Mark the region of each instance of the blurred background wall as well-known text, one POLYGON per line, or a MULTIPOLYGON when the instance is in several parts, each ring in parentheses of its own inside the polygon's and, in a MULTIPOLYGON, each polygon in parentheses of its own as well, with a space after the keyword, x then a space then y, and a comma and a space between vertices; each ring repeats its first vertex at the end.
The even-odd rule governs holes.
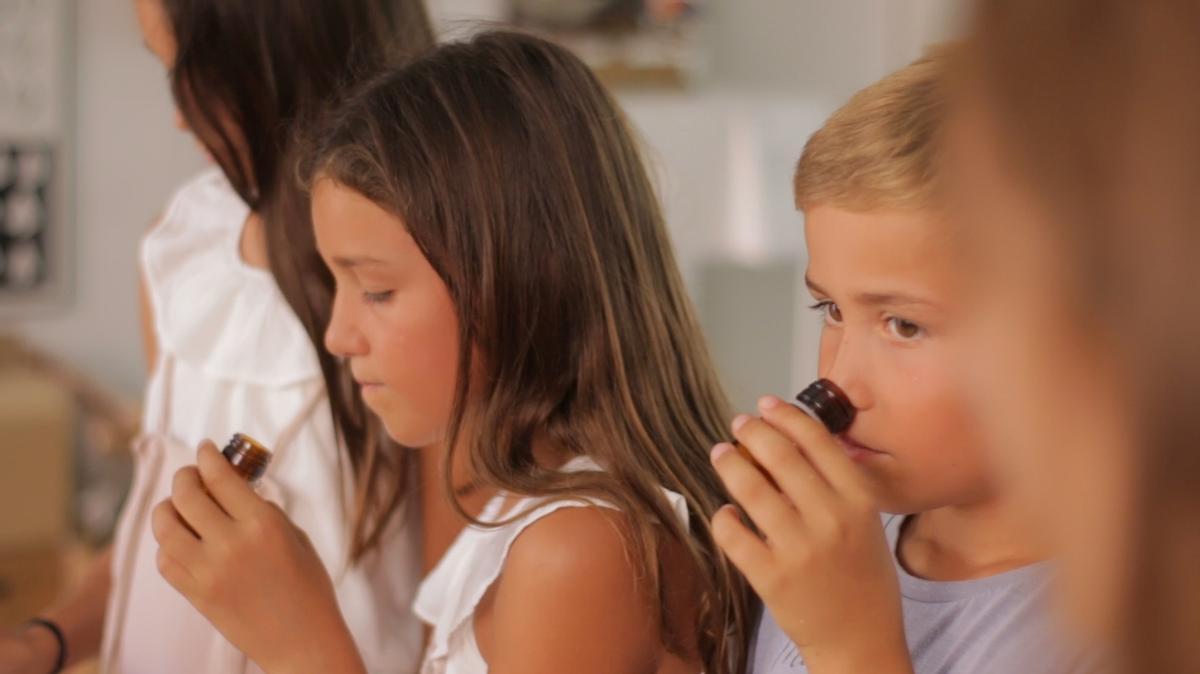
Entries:
MULTIPOLYGON (((142 45, 130 0, 0 0, 0 46, 36 47, 39 35, 2 35, 13 9, 49 3, 61 9, 62 105, 54 124, 64 188, 54 204, 61 209, 66 271, 54 298, 25 311, 0 311, 0 629, 23 619, 52 599, 109 532, 128 480, 128 434, 134 425, 145 374, 137 308, 137 244, 176 186, 206 165, 192 140, 175 128, 166 73, 142 45)), ((726 385, 738 409, 749 409, 759 393, 793 394, 814 373, 819 320, 803 308, 809 302, 801 283, 805 260, 800 216, 792 209, 791 171, 808 135, 854 91, 917 56, 926 44, 944 39, 953 28, 957 0, 705 0, 699 6, 694 70, 686 85, 615 89, 646 146, 646 156, 663 198, 678 256, 726 385)), ((431 0, 431 12, 446 35, 469 31, 478 19, 496 19, 500 0, 431 0)), ((0 113, 12 88, 16 65, 0 52, 0 113)), ((521 0, 547 7, 552 0, 521 0)))
MULTIPOLYGON (((707 64, 697 83, 682 91, 619 93, 647 143, 689 282, 735 398, 744 405, 759 391, 787 392, 813 369, 812 321, 796 315, 804 299, 794 291, 794 267, 803 263, 801 219, 791 208, 789 174, 808 134, 852 92, 919 54, 923 45, 947 35, 956 0, 711 0, 703 5, 702 49, 707 64), (762 324, 749 330, 745 321, 762 324)), ((139 237, 163 207, 173 187, 205 165, 190 139, 172 127, 172 107, 165 73, 142 46, 129 0, 77 0, 74 5, 74 98, 72 114, 74 184, 69 207, 73 275, 64 301, 33 316, 0 322, 0 331, 15 332, 127 396, 138 397, 144 376, 136 307, 136 248, 139 237)), ((480 0, 432 0, 431 12, 448 29, 491 10, 480 0)))

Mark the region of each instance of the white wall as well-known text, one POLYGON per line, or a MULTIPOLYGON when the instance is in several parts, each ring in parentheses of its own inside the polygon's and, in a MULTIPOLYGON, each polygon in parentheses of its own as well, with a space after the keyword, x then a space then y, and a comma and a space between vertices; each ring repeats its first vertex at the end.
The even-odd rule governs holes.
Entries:
MULTIPOLYGON (((626 97, 631 113, 652 148, 681 255, 696 288, 701 267, 726 252, 737 260, 747 227, 758 227, 760 248, 793 252, 800 261, 799 220, 789 209, 788 186, 790 167, 806 136, 832 108, 856 90, 919 53, 921 44, 944 36, 951 8, 960 0, 710 0, 705 41, 711 57, 711 74, 695 97, 626 97), (735 188, 731 156, 750 166, 756 152, 760 163, 750 171, 758 185, 753 189, 735 188), (738 133, 751 139, 738 145, 738 133), (693 236, 698 221, 704 234, 693 236)), ((171 127, 172 109, 165 73, 142 47, 129 0, 83 0, 77 2, 76 178, 73 234, 76 269, 69 303, 49 316, 16 324, 18 331, 117 389, 137 396, 144 376, 136 304, 136 247, 139 236, 162 207, 174 186, 201 167, 202 161, 189 139, 171 127)), ((794 354, 732 353, 717 356, 730 364, 756 357, 748 371, 769 372, 768 360, 784 360, 799 373, 811 372, 810 334, 799 332, 794 354)), ((496 0, 434 0, 440 3, 470 3, 485 9, 496 0)), ((723 330, 721 316, 707 316, 705 322, 712 330, 723 330)), ((714 343, 737 344, 728 334, 714 335, 714 343)), ((773 279, 778 277, 777 262, 768 262, 773 279)), ((770 315, 769 301, 760 310, 770 315)))
POLYGON ((84 0, 76 3, 76 55, 74 223, 67 230, 73 241, 74 272, 67 303, 44 316, 16 324, 17 331, 37 345, 55 353, 113 387, 133 396, 140 394, 144 372, 136 299, 137 287, 136 248, 139 237, 158 214, 174 185, 202 166, 202 158, 189 139, 172 126, 173 108, 164 71, 143 47, 130 0, 84 0))
POLYGON ((712 27, 706 38, 712 53, 714 78, 743 87, 796 93, 821 94, 841 101, 861 87, 916 57, 927 43, 944 39, 953 31, 953 22, 965 0, 709 0, 707 5, 712 27))

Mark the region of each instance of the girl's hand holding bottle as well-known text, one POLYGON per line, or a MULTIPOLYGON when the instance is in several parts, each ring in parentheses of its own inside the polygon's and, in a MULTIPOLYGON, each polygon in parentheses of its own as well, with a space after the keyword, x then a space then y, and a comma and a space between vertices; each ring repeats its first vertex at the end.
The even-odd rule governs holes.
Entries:
POLYGON ((296 672, 359 672, 366 671, 339 610, 330 577, 305 533, 291 523, 279 507, 257 495, 210 441, 199 447, 196 466, 182 469, 174 476, 171 498, 157 505, 151 518, 153 533, 160 546, 157 559, 161 576, 203 613, 226 638, 269 674, 296 672))

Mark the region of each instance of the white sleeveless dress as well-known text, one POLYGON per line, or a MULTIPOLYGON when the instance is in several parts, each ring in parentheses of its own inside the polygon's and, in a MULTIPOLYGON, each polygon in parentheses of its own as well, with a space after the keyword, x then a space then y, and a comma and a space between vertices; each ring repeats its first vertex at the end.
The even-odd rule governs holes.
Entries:
POLYGON ((155 504, 169 496, 172 476, 180 468, 194 463, 197 444, 208 438, 221 446, 236 432, 246 433, 271 447, 276 455, 259 485, 259 493, 283 507, 291 520, 307 533, 334 581, 340 607, 370 672, 412 674, 420 665, 421 627, 410 606, 421 573, 414 507, 392 523, 379 551, 353 567, 347 565, 353 490, 349 461, 336 437, 316 352, 269 272, 247 265, 240 256, 240 239, 248 209, 218 170, 200 175, 176 192, 161 222, 142 242, 141 262, 155 316, 155 327, 160 356, 146 393, 142 435, 135 441, 135 481, 119 520, 114 543, 113 586, 108 605, 101 654, 102 671, 123 674, 220 674, 260 672, 158 574, 155 559, 157 544, 150 531, 149 514, 155 504))
MULTIPOLYGON (((607 503, 590 499, 549 500, 532 496, 520 500, 507 511, 526 514, 513 521, 495 528, 471 526, 464 529, 420 586, 415 604, 416 614, 432 628, 420 674, 486 674, 488 666, 479 649, 474 634, 474 610, 499 576, 512 544, 524 529, 540 519, 562 508, 575 507, 613 507, 607 503)), ((502 493, 488 502, 478 519, 485 522, 501 520, 506 497, 502 493)), ((679 520, 686 525, 689 511, 682 495, 664 488, 663 491, 679 520)), ((589 457, 581 456, 568 461, 561 471, 597 471, 603 469, 589 457)))

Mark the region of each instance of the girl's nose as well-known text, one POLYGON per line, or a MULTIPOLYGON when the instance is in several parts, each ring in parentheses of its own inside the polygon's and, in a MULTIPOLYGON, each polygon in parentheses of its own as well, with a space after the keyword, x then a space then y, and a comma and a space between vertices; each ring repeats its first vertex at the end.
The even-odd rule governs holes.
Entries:
POLYGON ((339 303, 335 300, 332 316, 324 335, 324 343, 327 350, 332 354, 340 359, 347 360, 353 357, 365 355, 369 351, 366 339, 346 320, 345 311, 339 308, 339 303))

